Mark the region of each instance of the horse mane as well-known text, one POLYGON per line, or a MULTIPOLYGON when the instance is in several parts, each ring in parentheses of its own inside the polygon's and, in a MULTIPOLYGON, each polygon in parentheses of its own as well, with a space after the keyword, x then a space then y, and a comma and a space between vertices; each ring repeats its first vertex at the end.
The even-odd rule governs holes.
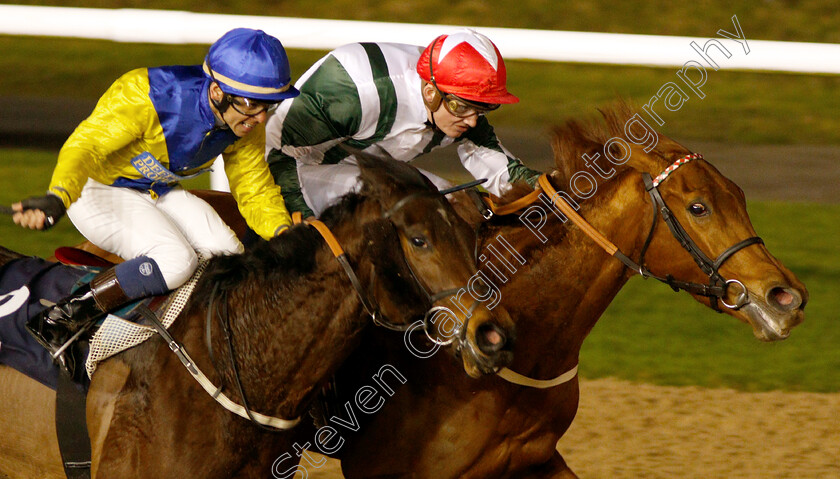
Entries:
MULTIPOLYGON (((577 171, 590 171, 582 155, 587 154, 592 158, 598 153, 601 157, 600 165, 604 168, 613 168, 620 172, 629 168, 644 169, 644 165, 640 165, 636 155, 623 165, 615 165, 604 159, 604 146, 611 138, 619 138, 628 142, 624 126, 637 114, 642 120, 646 121, 640 113, 640 109, 626 100, 620 99, 598 109, 600 117, 578 118, 567 119, 562 125, 553 127, 552 147, 559 178, 564 186, 577 171)), ((685 154, 690 150, 668 137, 657 132, 658 140, 654 148, 647 153, 647 159, 653 159, 660 170, 668 166, 675 156, 685 154)), ((615 157, 621 157, 623 152, 615 151, 615 157)), ((613 144, 613 149, 621 149, 617 145, 613 144)))
MULTIPOLYGON (((217 285, 221 290, 230 289, 248 279, 257 279, 261 281, 278 276, 277 271, 285 284, 311 272, 315 269, 315 255, 324 242, 321 236, 313 228, 298 225, 281 235, 268 241, 259 241, 251 250, 239 255, 218 256, 212 259, 198 285, 201 290, 217 285)), ((368 199, 381 196, 384 192, 405 195, 415 190, 426 191, 436 189, 432 182, 416 169, 397 161, 380 161, 384 157, 391 158, 384 150, 380 156, 343 146, 348 153, 355 156, 361 165, 368 165, 360 174, 362 185, 358 193, 351 192, 342 196, 339 201, 325 210, 319 218, 329 228, 354 220, 361 204, 368 199)))
MULTIPOLYGON (((221 290, 230 290, 248 280, 256 280, 265 281, 269 279, 288 284, 313 271, 316 266, 315 256, 324 243, 319 233, 311 227, 304 225, 294 225, 286 233, 267 241, 261 239, 243 254, 219 256, 211 258, 193 296, 198 298, 209 297, 210 289, 215 286, 221 290)), ((341 198, 339 202, 325 210, 320 218, 330 229, 351 219, 365 198, 363 194, 349 193, 341 198)))
MULTIPOLYGON (((584 171, 592 173, 592 169, 586 165, 583 155, 588 155, 591 159, 600 154, 599 165, 605 169, 613 168, 618 172, 609 179, 596 178, 599 186, 619 177, 622 171, 635 168, 644 170, 646 165, 642 164, 643 158, 649 165, 652 160, 658 172, 672 163, 674 157, 683 155, 689 152, 687 148, 668 137, 657 132, 658 141, 655 147, 644 155, 634 154, 632 158, 622 165, 615 165, 604 158, 604 146, 611 138, 620 138, 626 140, 625 123, 639 113, 640 109, 621 98, 612 103, 597 109, 599 115, 593 115, 583 118, 569 118, 561 124, 552 128, 552 147, 554 154, 555 168, 546 171, 557 190, 569 193, 569 181, 577 172, 584 171)), ((497 201, 499 205, 508 204, 530 193, 533 189, 524 182, 518 182, 497 201)), ((496 217, 493 223, 504 224, 512 220, 496 217)), ((622 152, 615 152, 615 156, 620 157, 622 152)))
MULTIPOLYGON (((399 194, 408 194, 407 189, 416 190, 426 190, 437 191, 437 187, 425 176, 418 170, 403 162, 397 160, 386 162, 377 162, 375 170, 363 171, 361 175, 362 181, 361 195, 366 196, 372 194, 374 189, 385 190, 399 194), (387 182, 382 178, 388 178, 387 182)), ((365 162, 379 158, 388 158, 393 159, 388 152, 383 149, 377 155, 342 145, 343 149, 357 158, 358 162, 365 162)))

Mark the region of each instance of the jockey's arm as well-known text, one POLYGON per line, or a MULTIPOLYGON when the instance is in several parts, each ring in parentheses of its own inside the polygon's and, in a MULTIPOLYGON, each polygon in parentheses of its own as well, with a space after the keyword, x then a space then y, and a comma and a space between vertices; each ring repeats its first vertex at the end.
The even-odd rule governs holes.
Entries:
POLYGON ((260 126, 248 135, 229 147, 223 155, 226 174, 228 178, 232 195, 236 201, 240 212, 248 224, 257 234, 266 239, 274 237, 291 225, 291 219, 287 209, 279 186, 275 185, 267 164, 263 157, 265 132, 264 127, 260 126))
POLYGON ((482 186, 493 195, 500 196, 510 189, 512 183, 522 181, 534 187, 541 172, 529 168, 503 146, 496 136, 494 130, 485 117, 480 116, 476 125, 465 134, 458 147, 458 151, 462 164, 475 178, 485 178, 489 179, 482 186))
POLYGON ((92 114, 79 125, 67 140, 59 153, 57 165, 53 173, 49 188, 50 192, 59 196, 67 208, 77 199, 89 176, 107 185, 119 176, 122 169, 131 165, 116 164, 122 156, 114 154, 134 142, 144 138, 152 129, 154 110, 148 95, 148 78, 144 69, 129 72, 114 82, 98 102, 92 114))
POLYGON ((79 196, 89 177, 103 179, 113 176, 119 165, 110 165, 111 155, 143 136, 145 129, 148 124, 151 105, 148 100, 148 81, 135 70, 118 79, 102 96, 90 116, 79 124, 62 147, 48 189, 48 196, 34 197, 12 206, 18 212, 14 218, 16 223, 32 229, 47 229, 62 217, 65 211, 79 196), (57 204, 54 198, 60 199, 61 206, 57 204))
POLYGON ((333 57, 329 56, 325 60, 300 88, 300 95, 288 103, 283 103, 272 118, 266 124, 266 152, 268 157, 279 152, 308 164, 320 164, 333 153, 329 152, 337 147, 338 143, 352 137, 359 131, 363 115, 361 102, 356 86, 333 57))
POLYGON ((333 57, 329 56, 303 84, 298 86, 302 93, 291 102, 284 102, 267 122, 266 131, 266 158, 276 183, 283 186, 289 210, 302 212, 306 215, 314 214, 304 200, 298 181, 297 161, 308 165, 333 164, 348 155, 340 146, 344 141, 358 134, 363 113, 357 88, 333 57))

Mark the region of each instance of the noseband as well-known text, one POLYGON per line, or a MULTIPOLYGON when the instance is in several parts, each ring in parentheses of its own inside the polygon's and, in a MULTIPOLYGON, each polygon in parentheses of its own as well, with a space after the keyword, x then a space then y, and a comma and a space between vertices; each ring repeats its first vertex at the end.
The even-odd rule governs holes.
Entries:
POLYGON ((549 182, 546 175, 540 176, 539 183, 543 190, 550 195, 555 205, 573 222, 597 242, 609 253, 621 261, 629 268, 645 278, 650 277, 667 284, 675 291, 684 290, 690 293, 710 298, 710 307, 719 312, 718 299, 727 308, 737 310, 749 303, 748 291, 744 284, 736 279, 724 279, 718 269, 738 251, 753 244, 763 244, 763 240, 756 236, 745 239, 729 247, 713 261, 701 250, 679 222, 662 197, 658 187, 670 174, 681 166, 693 160, 704 158, 699 154, 690 154, 677 160, 654 179, 646 172, 642 174, 646 190, 653 201, 653 221, 640 255, 638 263, 626 256, 614 245, 596 231, 564 200, 560 197, 549 182), (644 258, 653 236, 660 214, 674 237, 691 256, 699 267, 709 278, 708 284, 675 280, 670 274, 663 277, 653 274, 645 265, 644 258), (726 303, 727 289, 732 284, 738 285, 741 290, 734 304, 726 303))

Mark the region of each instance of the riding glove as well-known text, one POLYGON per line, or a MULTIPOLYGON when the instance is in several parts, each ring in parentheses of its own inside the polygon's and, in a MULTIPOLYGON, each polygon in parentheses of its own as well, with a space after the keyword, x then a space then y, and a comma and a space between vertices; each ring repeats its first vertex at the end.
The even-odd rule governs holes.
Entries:
POLYGON ((65 215, 66 209, 61 199, 57 196, 49 194, 41 197, 31 197, 26 199, 21 202, 23 210, 35 209, 43 211, 46 217, 43 230, 47 230, 53 226, 65 215))

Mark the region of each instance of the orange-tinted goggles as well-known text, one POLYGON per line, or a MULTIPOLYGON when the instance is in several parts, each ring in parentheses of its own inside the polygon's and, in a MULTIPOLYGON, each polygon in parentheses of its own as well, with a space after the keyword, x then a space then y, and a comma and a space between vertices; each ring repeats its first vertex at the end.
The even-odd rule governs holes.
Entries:
POLYGON ((455 95, 440 92, 445 108, 454 116, 462 118, 472 116, 473 114, 481 116, 488 112, 499 108, 500 104, 485 103, 466 100, 455 95))

